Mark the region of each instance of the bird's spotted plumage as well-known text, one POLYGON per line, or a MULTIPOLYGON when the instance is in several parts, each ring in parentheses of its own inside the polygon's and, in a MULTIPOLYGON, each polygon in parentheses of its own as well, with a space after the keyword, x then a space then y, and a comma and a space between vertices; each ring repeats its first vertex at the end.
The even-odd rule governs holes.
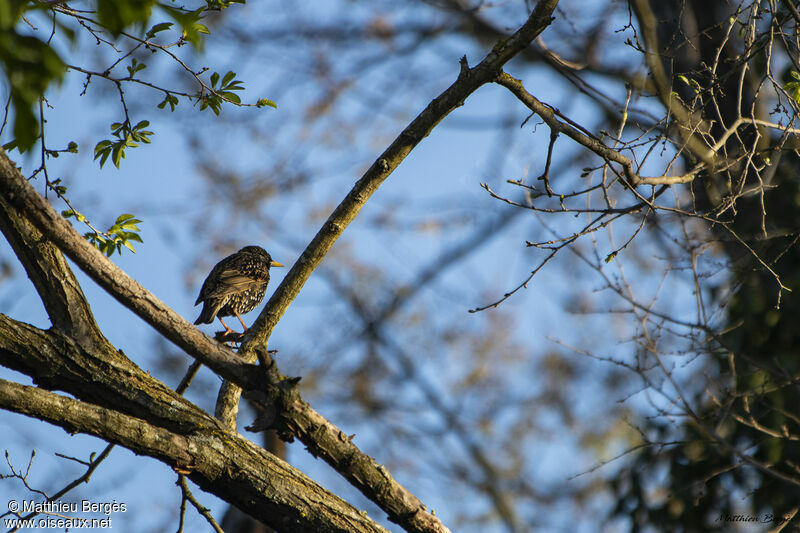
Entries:
POLYGON ((251 311, 259 305, 264 297, 270 277, 269 270, 271 266, 284 266, 272 260, 270 255, 259 246, 247 246, 220 261, 212 270, 204 282, 195 305, 203 303, 203 309, 194 324, 212 323, 216 316, 225 327, 227 332, 231 331, 220 317, 237 315, 245 330, 247 329, 240 315, 251 311))

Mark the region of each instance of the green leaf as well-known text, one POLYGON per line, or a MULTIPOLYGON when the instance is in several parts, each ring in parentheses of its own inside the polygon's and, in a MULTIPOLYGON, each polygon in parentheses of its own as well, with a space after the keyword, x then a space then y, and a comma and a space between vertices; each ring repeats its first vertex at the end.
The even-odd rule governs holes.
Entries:
POLYGON ((170 22, 164 22, 162 23, 156 24, 149 29, 145 36, 146 41, 147 40, 151 39, 159 32, 167 30, 173 26, 174 24, 170 22))
POLYGON ((235 77, 235 73, 232 71, 230 71, 223 77, 222 82, 222 86, 227 86, 235 77))
POLYGON ((261 98, 263 99, 259 99, 256 103, 257 107, 262 107, 269 106, 274 108, 278 108, 275 102, 267 98, 261 98))
POLYGON ((99 142, 98 142, 94 149, 95 159, 97 159, 99 153, 111 146, 112 142, 109 140, 104 140, 99 142))
POLYGON ((150 17, 152 8, 156 4, 156 0, 127 0, 123 1, 115 0, 97 0, 97 7, 96 11, 98 20, 102 26, 109 30, 114 36, 118 36, 124 29, 135 24, 144 25, 150 17))
POLYGON ((14 113, 13 134, 16 148, 22 153, 33 147, 39 137, 40 125, 33 109, 38 106, 39 99, 53 82, 60 83, 66 71, 66 66, 56 52, 46 43, 32 36, 17 33, 14 26, 24 10, 23 5, 27 2, 14 2, 0 1, 0 18, 3 28, 0 33, 0 69, 7 73, 4 77, 14 113))
POLYGON ((695 94, 697 94, 702 90, 702 86, 694 79, 681 74, 676 76, 680 80, 689 86, 694 90, 695 94))
POLYGON ((12 99, 13 106, 16 112, 13 131, 15 138, 16 147, 21 154, 29 149, 32 148, 39 136, 40 127, 38 120, 25 100, 21 98, 15 98, 12 91, 12 99))
POLYGON ((129 73, 129 77, 133 77, 137 72, 146 68, 146 64, 140 63, 134 58, 133 58, 130 66, 127 67, 128 73, 129 73))
POLYGON ((784 88, 789 95, 795 102, 800 103, 800 82, 792 81, 794 82, 789 82, 785 84, 784 88))
POLYGON ((240 97, 234 93, 228 92, 224 92, 220 94, 230 101, 234 103, 239 104, 241 103, 240 97))
POLYGON ((162 110, 169 103, 171 111, 174 111, 176 106, 179 102, 177 97, 168 93, 167 93, 163 101, 156 106, 162 110))
POLYGON ((219 81, 219 74, 216 72, 215 72, 211 75, 210 79, 212 88, 216 86, 218 81, 219 81))
POLYGON ((153 135, 153 131, 141 129, 149 126, 150 122, 147 120, 142 120, 132 127, 127 121, 123 123, 112 123, 111 128, 113 134, 118 140, 111 140, 107 139, 99 142, 95 148, 95 159, 100 158, 100 166, 102 167, 109 156, 111 156, 113 162, 118 169, 120 165, 121 159, 125 157, 124 149, 138 147, 140 143, 150 144, 149 136, 153 135))
POLYGON ((208 34, 209 32, 207 27, 199 23, 205 10, 205 6, 193 11, 174 7, 161 3, 160 7, 169 14, 182 29, 182 38, 200 49, 203 43, 200 36, 201 33, 208 34))
POLYGON ((245 4, 245 0, 206 0, 209 10, 221 10, 226 8, 233 4, 237 3, 241 4, 245 4))
POLYGON ((117 169, 119 169, 121 159, 125 157, 124 152, 124 145, 116 145, 112 152, 112 161, 117 169))
MULTIPOLYGON (((67 187, 63 185, 61 185, 61 179, 59 178, 50 183, 50 187, 59 195, 63 195, 67 192, 67 187)), ((63 213, 62 211, 62 215, 63 217, 63 213)))

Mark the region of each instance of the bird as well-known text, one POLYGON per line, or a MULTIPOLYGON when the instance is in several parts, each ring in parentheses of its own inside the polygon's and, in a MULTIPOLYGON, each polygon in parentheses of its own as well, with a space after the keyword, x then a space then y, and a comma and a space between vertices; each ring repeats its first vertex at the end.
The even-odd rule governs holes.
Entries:
POLYGON ((248 329, 240 315, 251 311, 260 304, 264 297, 270 277, 269 268, 285 266, 272 259, 269 253, 259 246, 250 245, 245 247, 221 260, 211 271, 203 283, 195 305, 203 304, 202 311, 193 324, 211 324, 217 317, 225 328, 224 336, 235 332, 221 319, 225 316, 237 316, 246 333, 248 329))

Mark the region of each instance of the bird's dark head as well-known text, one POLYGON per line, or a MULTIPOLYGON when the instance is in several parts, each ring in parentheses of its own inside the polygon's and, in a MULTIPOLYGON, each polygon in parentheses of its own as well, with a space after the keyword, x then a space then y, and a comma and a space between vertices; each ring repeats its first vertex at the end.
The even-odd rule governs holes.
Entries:
POLYGON ((269 253, 259 246, 252 245, 250 246, 246 246, 239 250, 238 254, 250 254, 259 257, 268 262, 269 266, 281 267, 285 266, 277 262, 272 259, 269 253))

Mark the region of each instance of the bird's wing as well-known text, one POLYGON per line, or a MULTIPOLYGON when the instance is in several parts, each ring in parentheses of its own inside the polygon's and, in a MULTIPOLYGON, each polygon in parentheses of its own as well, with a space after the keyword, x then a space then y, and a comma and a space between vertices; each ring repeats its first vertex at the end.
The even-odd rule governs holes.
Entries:
POLYGON ((266 283, 268 280, 259 279, 248 276, 236 270, 224 270, 218 274, 216 286, 207 293, 203 295, 203 299, 218 298, 240 292, 253 287, 255 285, 266 283))

